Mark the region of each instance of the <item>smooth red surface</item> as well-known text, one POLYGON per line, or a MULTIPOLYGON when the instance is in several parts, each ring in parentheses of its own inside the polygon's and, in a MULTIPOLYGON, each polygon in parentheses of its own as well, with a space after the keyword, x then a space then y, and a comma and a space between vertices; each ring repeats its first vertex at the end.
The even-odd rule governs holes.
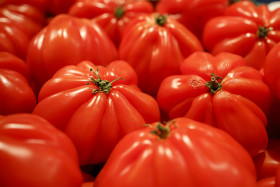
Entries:
POLYGON ((28 114, 12 114, 14 115, 2 116, 0 118, 0 163, 1 167, 0 174, 0 186, 3 187, 51 187, 80 187, 82 183, 82 177, 78 162, 78 157, 74 146, 70 139, 63 133, 54 127, 44 119, 36 115, 28 114))

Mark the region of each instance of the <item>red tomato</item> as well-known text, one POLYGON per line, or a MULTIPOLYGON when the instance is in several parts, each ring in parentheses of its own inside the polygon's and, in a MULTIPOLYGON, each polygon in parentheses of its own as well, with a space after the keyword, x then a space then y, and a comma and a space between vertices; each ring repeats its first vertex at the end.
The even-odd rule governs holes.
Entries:
POLYGON ((155 13, 150 15, 144 15, 134 19, 125 30, 119 49, 120 58, 130 63, 134 68, 138 76, 140 89, 144 92, 155 96, 161 81, 166 77, 170 75, 176 74, 179 72, 179 68, 184 59, 192 53, 196 51, 203 51, 202 45, 195 35, 194 35, 180 23, 166 16, 155 13))
POLYGON ((25 112, 29 113, 33 110, 37 102, 35 94, 30 84, 29 80, 30 80, 28 67, 25 62, 18 57, 6 52, 0 52, 0 110, 0 115, 5 115, 14 113, 25 112))
POLYGON ((78 162, 77 153, 73 144, 69 138, 63 133, 55 128, 48 122, 44 119, 36 115, 28 114, 14 114, 6 116, 0 116, 0 163, 1 167, 0 174, 0 186, 3 187, 52 187, 80 187, 82 183, 82 177, 78 162))
POLYGON ((40 9, 41 11, 49 13, 53 15, 57 15, 63 13, 67 13, 70 7, 76 0, 1 0, 0 4, 28 4, 40 9))
POLYGON ((112 153, 96 178, 94 185, 96 187, 122 187, 126 186, 141 187, 169 187, 173 186, 180 187, 241 187, 252 187, 256 186, 256 177, 254 164, 248 152, 241 147, 230 135, 216 128, 185 118, 177 118, 164 125, 158 122, 151 124, 147 128, 132 132, 121 139, 114 149, 112 153))
POLYGON ((217 54, 221 52, 231 52, 242 56, 245 58, 247 65, 251 66, 257 69, 261 69, 263 66, 265 58, 268 52, 276 43, 280 42, 280 9, 271 12, 265 4, 257 6, 252 1, 240 1, 228 7, 224 16, 212 18, 207 23, 204 28, 203 35, 203 43, 206 49, 210 51, 214 54, 217 54))
POLYGON ((263 69, 264 74, 264 78, 267 83, 271 89, 278 99, 279 101, 280 99, 280 73, 279 75, 280 69, 280 42, 271 49, 268 54, 265 61, 263 69))
POLYGON ((39 102, 32 113, 42 116, 58 128, 66 132, 75 144, 78 151, 81 165, 103 163, 107 158, 114 146, 122 136, 134 130, 141 128, 143 124, 159 120, 160 116, 159 108, 155 99, 149 95, 142 92, 136 87, 137 81, 137 77, 133 69, 127 62, 121 61, 114 61, 105 67, 101 66, 97 66, 98 70, 90 61, 84 61, 75 66, 67 66, 61 69, 55 74, 53 78, 46 82, 39 93, 39 102))
POLYGON ((132 19, 136 18, 136 17, 144 14, 148 14, 153 13, 154 9, 151 3, 146 0, 87 0, 77 0, 75 4, 69 9, 69 14, 77 17, 92 18, 103 28, 111 39, 118 47, 124 30, 126 26, 130 23, 132 19))
POLYGON ((274 177, 268 177, 270 178, 265 178, 259 181, 258 180, 257 187, 275 187, 276 183, 275 179, 276 181, 276 178, 274 177))
POLYGON ((224 15, 225 10, 228 5, 228 0, 160 0, 156 5, 156 11, 160 13, 169 14, 175 19, 179 22, 181 23, 191 31, 199 38, 201 38, 203 28, 207 21, 212 18, 217 16, 221 16, 224 15))
POLYGON ((258 179, 260 180, 265 178, 274 177, 276 176, 277 170, 280 165, 280 139, 276 138, 270 138, 268 147, 266 150, 255 157, 254 160, 257 172, 258 179))
POLYGON ((95 22, 84 19, 76 18, 69 15, 62 14, 57 16, 42 30, 36 35, 30 43, 27 55, 27 63, 29 64, 35 85, 40 88, 56 71, 64 66, 78 63, 84 60, 90 60, 97 64, 104 65, 118 58, 117 50, 114 45, 107 36, 103 29, 97 24, 95 22))
POLYGON ((249 151, 253 157, 266 148, 268 139, 266 130, 267 120, 265 113, 270 109, 272 95, 268 86, 264 83, 262 74, 253 68, 245 65, 244 59, 240 56, 225 52, 214 56, 206 52, 195 52, 182 63, 181 68, 182 75, 170 76, 163 80, 158 92, 157 100, 162 110, 168 113, 171 119, 183 116, 218 127, 226 131, 230 134, 249 151))
POLYGON ((45 20, 44 14, 34 7, 26 4, 20 5, 16 5, 8 4, 6 5, 1 5, 0 8, 0 51, 5 51, 13 54, 25 60, 28 44, 32 37, 41 30, 44 24, 45 20))

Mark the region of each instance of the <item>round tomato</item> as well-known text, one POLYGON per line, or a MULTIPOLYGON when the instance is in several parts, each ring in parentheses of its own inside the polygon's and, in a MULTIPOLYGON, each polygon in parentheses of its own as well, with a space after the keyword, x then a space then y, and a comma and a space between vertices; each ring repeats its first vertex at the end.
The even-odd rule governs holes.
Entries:
POLYGON ((275 186, 276 184, 276 178, 274 177, 267 177, 269 178, 260 179, 262 180, 258 181, 257 186, 258 187, 277 187, 275 186))
POLYGON ((221 128, 230 134, 240 143, 254 156, 266 148, 268 139, 266 130, 267 120, 265 113, 270 109, 272 97, 270 90, 263 80, 263 76, 260 72, 253 68, 245 65, 245 60, 240 56, 230 53, 221 53, 215 56, 206 52, 195 52, 183 61, 181 68, 181 74, 170 76, 163 80, 158 92, 157 100, 161 109, 169 114, 170 119, 183 116, 221 128))
POLYGON ((279 75, 280 69, 280 41, 278 44, 274 46, 268 54, 265 61, 263 69, 264 77, 265 80, 270 87, 271 89, 278 99, 279 101, 280 99, 280 73, 279 75))
POLYGON ((216 128, 185 118, 177 118, 164 124, 156 122, 144 128, 130 133, 123 137, 115 147, 113 151, 98 175, 94 183, 94 187, 122 187, 126 186, 141 187, 169 187, 173 186, 180 187, 238 187, 256 187, 256 176, 254 164, 248 152, 228 134, 216 128))
POLYGON ((19 113, 24 112, 28 113, 32 111, 37 103, 37 100, 34 92, 30 84, 30 80, 29 71, 28 67, 25 62, 18 57, 12 54, 5 52, 0 52, 0 110, 0 114, 5 115, 15 113, 19 113))
POLYGON ((184 59, 192 53, 196 51, 203 51, 202 45, 196 36, 187 29, 181 24, 166 15, 161 15, 154 13, 155 14, 139 16, 132 21, 125 30, 119 47, 119 54, 120 58, 128 62, 134 67, 139 79, 139 86, 142 91, 151 95, 155 96, 162 80, 167 76, 179 73, 179 68, 184 59))
POLYGON ((155 99, 151 96, 140 91, 137 87, 137 77, 133 69, 127 62, 121 61, 114 61, 106 66, 95 66, 92 62, 84 61, 74 66, 67 66, 61 69, 48 81, 44 85, 40 91, 39 96, 39 102, 32 113, 42 116, 49 121, 59 129, 65 131, 75 144, 78 151, 81 165, 92 164, 96 164, 105 162, 111 151, 120 138, 129 132, 141 128, 143 124, 160 120, 160 114, 158 105, 155 99))
POLYGON ((271 12, 265 4, 257 6, 252 1, 239 1, 230 6, 226 9, 225 16, 216 17, 209 20, 206 24, 204 28, 202 40, 204 45, 207 50, 214 54, 217 54, 221 52, 231 52, 242 56, 245 58, 247 65, 258 69, 262 68, 267 54, 274 45, 280 42, 280 9, 271 12))
POLYGON ((151 3, 146 0, 87 0, 79 0, 69 9, 69 14, 78 17, 91 18, 95 20, 106 32, 111 39, 115 44, 116 46, 120 46, 119 45, 123 32, 126 27, 131 21, 133 19, 140 15, 153 13, 154 9, 151 3))
POLYGON ((74 146, 70 139, 63 133, 55 128, 48 122, 44 119, 36 115, 28 114, 11 114, 13 115, 0 116, 0 163, 1 167, 0 174, 0 187, 40 187, 80 187, 82 184, 82 177, 78 162, 78 157, 74 146))
POLYGON ((280 165, 280 139, 276 138, 271 138, 270 137, 268 146, 266 150, 255 157, 254 160, 257 172, 258 179, 260 180, 265 178, 274 177, 276 176, 277 170, 280 165))
POLYGON ((182 24, 191 31, 199 38, 201 38, 202 33, 204 26, 208 20, 214 17, 224 15, 226 7, 228 6, 228 0, 160 0, 156 5, 156 10, 157 12, 171 15, 172 17, 173 18, 182 24))
POLYGON ((50 23, 35 36, 30 43, 27 55, 27 62, 30 68, 33 79, 38 88, 39 89, 56 71, 64 66, 78 63, 84 60, 89 60, 95 62, 93 63, 104 65, 118 58, 117 50, 102 28, 94 22, 86 19, 76 18, 66 14, 62 14, 53 18, 50 23))
POLYGON ((28 46, 29 42, 33 36, 39 32, 42 28, 44 26, 45 20, 44 14, 34 7, 26 4, 18 5, 6 4, 8 5, 0 5, 0 51, 5 51, 15 55, 25 60, 28 46))

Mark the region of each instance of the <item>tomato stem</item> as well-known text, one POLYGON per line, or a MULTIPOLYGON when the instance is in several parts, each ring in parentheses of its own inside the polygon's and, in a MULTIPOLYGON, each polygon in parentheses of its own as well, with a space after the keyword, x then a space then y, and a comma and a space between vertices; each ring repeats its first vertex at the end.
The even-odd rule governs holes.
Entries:
POLYGON ((211 80, 206 83, 205 86, 209 88, 209 92, 213 95, 214 94, 222 88, 222 83, 221 85, 222 79, 222 78, 218 76, 215 76, 214 73, 211 73, 211 80))
POLYGON ((117 18, 119 19, 124 15, 125 11, 122 6, 118 6, 120 7, 117 7, 114 13, 117 18))
POLYGON ((171 121, 165 124, 161 124, 160 122, 157 123, 154 129, 155 130, 153 130, 149 132, 156 135, 159 136, 160 139, 165 139, 169 137, 171 129, 171 127, 175 127, 174 122, 176 121, 174 120, 171 121))
POLYGON ((159 15, 158 17, 157 15, 155 19, 156 23, 157 24, 161 26, 165 26, 164 25, 166 22, 167 21, 165 16, 163 15, 159 15))
POLYGON ((264 38, 268 36, 268 32, 269 32, 274 29, 272 27, 262 26, 259 25, 259 28, 257 32, 257 36, 260 38, 264 38))
MULTIPOLYGON (((110 82, 106 80, 102 80, 100 77, 98 68, 96 66, 96 72, 91 68, 90 67, 90 72, 91 72, 98 78, 96 79, 92 77, 89 78, 92 79, 88 82, 91 82, 95 84, 95 85, 99 87, 99 89, 94 89, 92 90, 92 94, 95 94, 99 92, 105 92, 107 94, 109 93, 112 87, 112 83, 119 79, 124 80, 124 78, 117 78, 113 80, 110 82)), ((90 83, 86 83, 87 85, 90 83)))

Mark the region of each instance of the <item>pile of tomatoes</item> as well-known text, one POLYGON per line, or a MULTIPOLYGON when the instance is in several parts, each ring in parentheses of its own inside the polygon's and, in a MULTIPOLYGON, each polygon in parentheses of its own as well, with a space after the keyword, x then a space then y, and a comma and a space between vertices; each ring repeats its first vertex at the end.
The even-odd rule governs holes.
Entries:
POLYGON ((239 1, 217 0, 59 0, 2 0, 0 6, 0 187, 7 187, 171 187, 280 187, 280 8, 269 9, 268 5, 247 0, 239 1))

